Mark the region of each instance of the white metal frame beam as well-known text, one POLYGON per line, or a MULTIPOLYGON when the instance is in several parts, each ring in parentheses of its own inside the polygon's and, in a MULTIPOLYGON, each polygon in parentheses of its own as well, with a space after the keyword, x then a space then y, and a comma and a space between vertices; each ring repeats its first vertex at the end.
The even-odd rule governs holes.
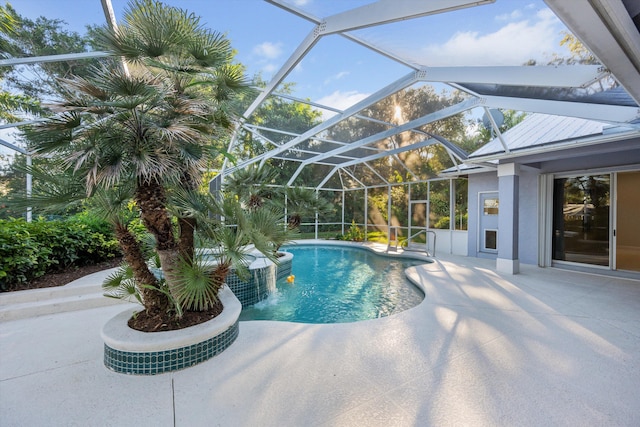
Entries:
POLYGON ((243 115, 245 117, 249 117, 275 89, 314 46, 319 40, 319 35, 317 29, 313 29, 306 37, 275 75, 262 92, 258 96, 248 108, 243 115))
POLYGON ((611 72, 640 106, 640 39, 638 31, 635 25, 621 0, 544 0, 547 5, 611 72))
POLYGON ((388 138, 397 134, 417 128, 433 122, 439 120, 452 116, 471 109, 479 105, 480 100, 476 98, 471 98, 454 105, 400 125, 396 127, 362 139, 350 144, 319 155, 303 162, 292 176, 288 185, 294 181, 301 172, 304 167, 310 164, 354 149, 366 145, 388 138))
MULTIPOLYGON (((276 0, 267 0, 267 1, 296 15, 312 21, 317 25, 306 37, 272 79, 244 113, 243 117, 249 117, 276 88, 324 35, 339 33, 344 36, 346 31, 378 25, 466 8, 495 2, 495 0, 432 0, 428 2, 418 2, 414 0, 382 0, 319 20, 299 9, 276 0)), ((399 61, 406 65, 410 65, 391 53, 383 51, 360 39, 353 36, 353 40, 383 55, 399 61)), ((353 112, 349 113, 350 117, 365 107, 360 107, 353 112)), ((229 151, 232 151, 235 138, 229 146, 229 151)), ((345 118, 346 111, 337 117, 345 118)), ((250 163, 244 162, 240 167, 246 166, 250 163)))
POLYGON ((384 24, 431 15, 494 2, 496 0, 432 0, 425 2, 410 0, 381 0, 327 17, 320 25, 322 35, 338 33, 384 24))
MULTIPOLYGON (((415 18, 422 16, 450 11, 487 4, 494 3, 496 0, 468 1, 457 1, 457 6, 450 1, 438 10, 438 4, 442 4, 443 0, 430 1, 432 5, 431 12, 423 9, 423 14, 414 14, 410 17, 400 18, 395 20, 415 18)), ((419 68, 413 63, 389 51, 380 48, 361 38, 347 32, 340 32, 339 35, 372 50, 381 55, 416 70, 419 68)), ((291 13, 309 21, 319 26, 326 22, 321 18, 319 18, 289 3, 285 3, 281 0, 264 0, 291 13)), ((399 8, 406 7, 412 9, 415 13, 414 4, 420 3, 414 0, 382 0, 378 3, 384 2, 390 5, 392 10, 399 8)), ((370 25, 370 26, 394 21, 386 21, 370 25)), ((349 28, 354 29, 353 24, 349 28)))
POLYGON ((355 159, 351 161, 347 162, 341 164, 340 167, 348 167, 359 163, 373 161, 385 157, 429 146, 439 143, 436 139, 431 138, 417 142, 413 144, 386 151, 359 159, 355 159))
POLYGON ((280 153, 296 145, 305 140, 313 137, 321 132, 326 130, 343 120, 355 115, 363 109, 370 106, 392 94, 405 88, 417 82, 416 72, 412 72, 378 91, 348 108, 342 113, 332 117, 326 120, 322 123, 276 149, 240 163, 235 167, 229 170, 229 173, 280 153))
POLYGON ((418 72, 421 80, 431 82, 454 83, 495 84, 502 85, 525 86, 562 87, 585 87, 609 74, 602 65, 572 65, 570 66, 477 66, 455 67, 425 67, 418 72))
POLYGON ((495 108, 510 109, 518 111, 535 112, 554 115, 575 117, 615 124, 627 123, 640 118, 640 109, 637 107, 585 103, 524 98, 492 96, 485 96, 483 99, 483 106, 495 108))
POLYGON ((96 51, 92 52, 86 52, 63 54, 41 56, 13 58, 5 59, 0 60, 0 66, 10 66, 31 64, 51 62, 56 62, 76 60, 113 56, 110 52, 96 51))
MULTIPOLYGON (((322 109, 336 113, 340 114, 344 113, 344 110, 339 109, 315 102, 297 97, 292 96, 287 94, 273 93, 272 96, 275 96, 305 104, 322 109)), ((353 117, 364 120, 385 125, 392 126, 396 125, 385 121, 362 115, 356 114, 353 117)))

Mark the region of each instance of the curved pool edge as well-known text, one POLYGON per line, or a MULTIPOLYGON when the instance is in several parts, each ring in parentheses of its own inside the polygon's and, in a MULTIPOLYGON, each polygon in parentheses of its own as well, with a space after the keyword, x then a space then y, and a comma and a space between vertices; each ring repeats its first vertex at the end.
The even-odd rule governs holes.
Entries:
POLYGON ((382 317, 371 319, 364 319, 352 322, 322 323, 310 323, 281 320, 262 319, 238 320, 242 323, 247 322, 282 323, 294 325, 323 326, 348 325, 370 322, 380 322, 386 319, 392 319, 414 311, 425 304, 426 300, 426 288, 422 282, 409 273, 415 272, 418 277, 417 269, 432 265, 439 269, 438 264, 434 258, 425 254, 412 251, 405 253, 403 250, 390 252, 385 244, 374 242, 358 242, 334 240, 310 239, 297 239, 288 242, 281 251, 286 252, 286 247, 289 246, 301 247, 306 246, 324 246, 347 247, 367 250, 373 253, 384 257, 422 260, 426 262, 417 266, 408 267, 404 272, 405 276, 409 282, 422 292, 424 297, 418 304, 405 310, 382 317))
POLYGON ((379 255, 400 258, 409 258, 423 260, 430 262, 434 262, 433 257, 428 256, 419 252, 409 251, 406 252, 400 249, 402 251, 388 251, 385 244, 373 242, 357 242, 334 240, 307 239, 289 241, 285 246, 292 245, 304 246, 305 245, 324 245, 339 246, 352 247, 366 249, 379 255))

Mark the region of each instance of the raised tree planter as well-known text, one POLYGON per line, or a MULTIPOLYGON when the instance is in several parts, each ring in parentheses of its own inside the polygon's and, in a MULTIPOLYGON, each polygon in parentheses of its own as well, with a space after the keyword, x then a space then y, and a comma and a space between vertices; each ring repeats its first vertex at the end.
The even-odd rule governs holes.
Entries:
POLYGON ((120 373, 143 375, 152 375, 182 369, 207 360, 228 348, 237 338, 239 330, 238 320, 242 307, 240 302, 226 285, 220 292, 219 296, 224 307, 222 313, 215 318, 204 323, 179 330, 147 333, 132 329, 126 324, 135 310, 129 309, 117 315, 106 323, 102 331, 102 337, 105 344, 104 351, 104 363, 107 368, 120 373))

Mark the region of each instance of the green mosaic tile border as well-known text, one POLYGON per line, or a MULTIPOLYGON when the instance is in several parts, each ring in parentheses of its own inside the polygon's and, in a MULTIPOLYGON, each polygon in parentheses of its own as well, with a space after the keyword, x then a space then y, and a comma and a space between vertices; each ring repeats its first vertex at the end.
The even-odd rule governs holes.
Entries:
POLYGON ((105 344, 104 363, 107 368, 119 373, 142 375, 153 375, 182 369, 203 362, 225 350, 235 341, 239 332, 239 324, 237 320, 234 325, 218 335, 202 342, 178 349, 154 352, 130 352, 113 349, 105 344))
POLYGON ((288 259, 280 262, 280 264, 275 267, 276 271, 275 277, 272 276, 272 266, 268 266, 251 270, 252 275, 245 281, 241 280, 234 271, 230 272, 225 281, 231 290, 241 303, 244 308, 255 304, 265 299, 269 296, 270 281, 277 280, 283 280, 291 274, 292 270, 292 259, 288 259))

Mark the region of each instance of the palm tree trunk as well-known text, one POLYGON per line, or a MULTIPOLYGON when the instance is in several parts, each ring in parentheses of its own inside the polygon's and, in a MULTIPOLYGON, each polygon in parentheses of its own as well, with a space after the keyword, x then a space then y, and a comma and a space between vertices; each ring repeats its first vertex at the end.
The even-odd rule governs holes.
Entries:
POLYGON ((165 280, 171 294, 174 297, 178 295, 177 288, 179 269, 180 255, 177 248, 166 250, 157 250, 165 280))
POLYGON ((189 217, 181 217, 178 219, 179 231, 180 233, 178 243, 178 250, 181 256, 184 260, 188 260, 188 262, 193 262, 194 256, 194 250, 195 244, 194 240, 195 234, 195 229, 197 222, 195 218, 189 217))
MULTIPOLYGON (((195 229, 198 221, 192 217, 179 217, 178 219, 179 233, 178 248, 181 258, 192 264, 194 258, 195 242, 195 229)), ((184 171, 181 178, 180 184, 182 188, 189 192, 197 190, 199 182, 200 180, 187 171, 184 171)))
POLYGON ((288 224, 288 229, 293 230, 300 227, 301 222, 301 218, 298 214, 294 214, 289 217, 288 224))
POLYGON ((178 267, 180 260, 180 254, 178 250, 178 244, 173 232, 173 227, 170 217, 166 208, 167 203, 164 188, 158 182, 140 182, 136 190, 136 200, 140 209, 142 221, 148 231, 155 237, 156 243, 156 250, 160 259, 161 265, 165 280, 170 292, 173 296, 177 295, 176 290, 178 267))
POLYGON ((140 182, 136 189, 136 201, 140 209, 141 215, 141 219, 145 227, 155 238, 158 250, 175 250, 177 245, 173 231, 173 227, 166 207, 167 203, 164 187, 156 182, 140 182))
POLYGON ((169 305, 168 297, 158 290, 158 282, 156 277, 148 268, 138 241, 135 237, 125 225, 118 222, 115 226, 115 234, 124 255, 126 261, 133 271, 136 281, 139 285, 139 291, 141 295, 146 312, 166 312, 169 305))

